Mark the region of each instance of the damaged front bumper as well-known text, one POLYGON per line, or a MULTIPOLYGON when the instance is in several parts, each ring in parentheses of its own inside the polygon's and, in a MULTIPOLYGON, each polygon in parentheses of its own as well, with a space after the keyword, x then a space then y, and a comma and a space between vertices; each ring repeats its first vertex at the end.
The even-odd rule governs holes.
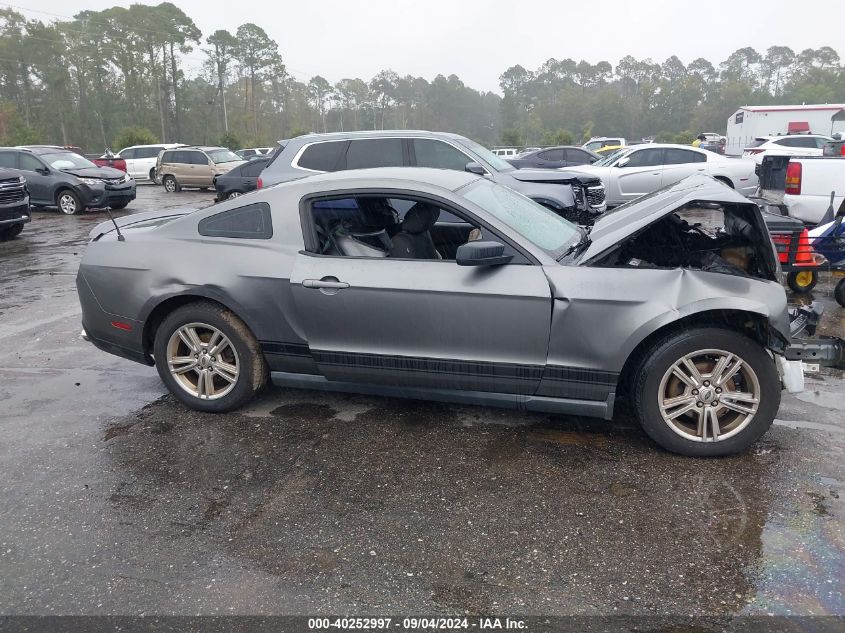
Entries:
POLYGON ((787 361, 797 362, 841 369, 845 369, 845 341, 837 337, 823 336, 816 339, 796 340, 796 337, 806 334, 812 336, 815 332, 820 318, 823 313, 823 306, 816 302, 796 309, 791 313, 790 332, 794 340, 784 349, 783 358, 787 361))

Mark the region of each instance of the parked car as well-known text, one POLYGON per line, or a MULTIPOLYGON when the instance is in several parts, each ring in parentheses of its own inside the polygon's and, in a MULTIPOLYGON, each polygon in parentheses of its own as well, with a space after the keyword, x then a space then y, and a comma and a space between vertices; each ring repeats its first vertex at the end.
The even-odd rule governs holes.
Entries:
POLYGON ((765 155, 806 156, 822 156, 825 145, 833 140, 831 137, 811 134, 793 134, 795 135, 758 137, 751 143, 743 149, 742 157, 747 158, 752 158, 755 162, 760 163, 765 155))
POLYGON ((710 152, 683 145, 649 143, 628 147, 592 165, 577 167, 579 171, 598 176, 605 185, 608 206, 616 206, 657 190, 664 186, 677 182, 690 175, 699 173, 710 175, 745 195, 750 195, 756 191, 758 181, 753 161, 726 158, 710 152))
POLYGON ((255 157, 265 156, 273 152, 273 147, 263 147, 261 148, 247 148, 239 150, 235 152, 239 157, 245 160, 250 160, 255 157))
POLYGON ((152 182, 156 182, 156 165, 159 154, 166 149, 171 149, 186 146, 183 144, 164 144, 142 145, 130 146, 119 151, 118 155, 125 160, 127 173, 136 180, 148 180, 152 182))
MULTIPOLYGON (((25 224, 31 221, 31 214, 28 191, 26 187, 26 180, 17 170, 0 167, 0 241, 12 239, 20 234, 25 224)), ((0 161, 2 161, 2 155, 0 155, 0 161)))
POLYGON ((124 209, 136 196, 135 182, 123 172, 112 168, 96 166, 90 161, 77 153, 48 146, 0 147, 0 166, 12 169, 25 178, 32 206, 56 206, 65 214, 73 215, 90 208, 109 207, 113 209, 124 209))
POLYGON ((178 192, 184 187, 198 188, 203 190, 214 186, 214 177, 225 173, 245 162, 233 152, 223 147, 186 146, 175 149, 169 149, 164 151, 159 155, 156 167, 156 175, 161 181, 166 191, 171 192, 178 192))
POLYGON ((838 157, 806 157, 790 157, 786 166, 783 202, 786 206, 788 214, 809 224, 817 224, 821 222, 831 204, 836 211, 845 201, 845 159, 838 157))
POLYGON ((507 159, 508 158, 515 158, 520 151, 516 148, 493 148, 491 151, 493 154, 501 158, 507 159))
POLYGON ((389 166, 422 166, 486 174, 493 180, 520 192, 567 218, 580 224, 589 224, 606 209, 604 187, 599 178, 570 170, 545 170, 517 169, 484 147, 464 137, 450 133, 399 130, 392 131, 355 132, 305 135, 289 140, 283 149, 276 152, 259 179, 258 188, 322 172, 389 166))
POLYGON ((615 147, 619 148, 624 147, 627 145, 626 139, 619 137, 592 137, 590 140, 582 145, 583 148, 591 151, 596 152, 606 147, 615 147))
POLYGON ((220 201, 230 198, 236 197, 257 189, 257 180, 261 172, 269 162, 269 157, 256 157, 243 164, 238 166, 223 175, 215 176, 213 180, 215 189, 217 193, 216 200, 220 201))
POLYGON ((110 167, 127 173, 127 165, 125 160, 120 156, 115 154, 108 150, 104 154, 91 160, 97 167, 110 167))
POLYGON ((612 418, 617 395, 626 388, 643 429, 663 447, 686 455, 715 456, 743 451, 767 431, 779 407, 782 381, 793 391, 803 387, 799 364, 785 360, 807 349, 792 343, 785 291, 778 282, 777 258, 757 205, 709 177, 696 175, 599 219, 589 233, 518 193, 485 177, 455 170, 385 168, 313 175, 196 211, 166 209, 117 219, 122 241, 111 222, 94 228, 76 278, 85 337, 105 351, 156 367, 173 396, 197 411, 226 412, 242 406, 270 379, 278 385, 451 401, 612 418))
POLYGON ((506 159, 509 163, 518 169, 529 168, 553 169, 572 166, 591 164, 600 159, 600 155, 580 147, 568 146, 556 146, 519 154, 516 158, 506 159))

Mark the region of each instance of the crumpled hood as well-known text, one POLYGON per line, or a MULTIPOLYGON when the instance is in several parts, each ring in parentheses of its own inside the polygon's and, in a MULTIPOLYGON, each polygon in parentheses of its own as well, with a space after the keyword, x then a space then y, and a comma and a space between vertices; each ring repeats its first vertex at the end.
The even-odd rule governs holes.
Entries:
POLYGON ((126 175, 124 171, 109 167, 93 167, 89 168, 74 168, 62 169, 63 172, 83 178, 115 179, 124 177, 126 175))
MULTIPOLYGON (((115 222, 121 229, 136 226, 157 226, 184 216, 197 210, 194 206, 173 209, 150 211, 115 217, 115 222)), ((89 233, 89 238, 94 239, 110 232, 114 232, 115 228, 114 224, 110 219, 95 226, 89 233)))
POLYGON ((538 182, 568 184, 576 182, 585 185, 589 185, 600 184, 600 179, 593 175, 581 172, 580 169, 576 170, 568 169, 520 169, 507 173, 515 179, 524 182, 538 182))
POLYGON ((710 176, 702 174, 695 174, 681 180, 674 184, 645 195, 605 213, 596 220, 589 234, 591 243, 579 259, 580 262, 586 262, 690 202, 695 201, 706 201, 741 204, 753 207, 759 225, 766 234, 764 221, 758 207, 733 189, 710 176))

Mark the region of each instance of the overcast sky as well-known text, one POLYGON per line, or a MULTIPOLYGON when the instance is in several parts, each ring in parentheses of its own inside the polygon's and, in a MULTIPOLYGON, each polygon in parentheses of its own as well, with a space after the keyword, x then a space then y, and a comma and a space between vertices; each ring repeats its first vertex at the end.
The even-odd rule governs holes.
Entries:
MULTIPOLYGON (((702 56, 717 65, 736 49, 749 45, 762 52, 771 45, 788 45, 796 51, 828 45, 845 54, 836 26, 845 25, 845 0, 630 0, 528 2, 496 0, 285 0, 171 0, 193 19, 205 36, 222 27, 234 32, 240 23, 253 22, 264 28, 277 42, 290 72, 300 80, 319 73, 333 83, 343 77, 360 77, 368 80, 382 68, 431 79, 438 74, 455 74, 474 89, 499 91, 498 76, 515 63, 533 70, 550 58, 616 62, 626 54, 661 62, 675 53, 685 63, 702 56)), ((132 2, 108 0, 11 0, 8 4, 31 17, 49 21, 87 9, 98 10, 132 2)))

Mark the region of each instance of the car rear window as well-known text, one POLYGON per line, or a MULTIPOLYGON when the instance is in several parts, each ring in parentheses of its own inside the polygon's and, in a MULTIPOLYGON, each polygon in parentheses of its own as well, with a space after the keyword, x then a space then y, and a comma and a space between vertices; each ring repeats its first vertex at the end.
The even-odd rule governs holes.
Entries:
POLYGON ((300 157, 296 166, 313 170, 330 172, 338 169, 348 141, 334 141, 332 142, 324 142, 312 144, 306 148, 300 157))
POLYGON ((747 148, 751 148, 758 147, 762 145, 768 141, 768 139, 755 139, 755 140, 751 142, 746 145, 747 148))
POLYGON ((270 206, 265 201, 252 204, 221 212, 205 218, 199 222, 198 231, 200 235, 211 237, 223 237, 245 239, 270 239, 273 234, 270 206))

